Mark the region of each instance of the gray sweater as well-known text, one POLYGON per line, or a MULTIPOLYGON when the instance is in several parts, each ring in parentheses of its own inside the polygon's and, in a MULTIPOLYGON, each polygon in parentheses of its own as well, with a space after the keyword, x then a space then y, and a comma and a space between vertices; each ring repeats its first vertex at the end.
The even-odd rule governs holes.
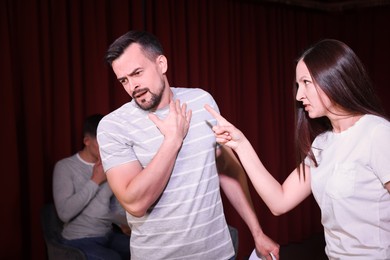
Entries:
POLYGON ((93 164, 85 161, 77 154, 61 160, 56 163, 53 176, 53 196, 56 209, 60 218, 64 223, 64 228, 61 236, 67 239, 76 239, 88 237, 98 237, 103 236, 112 229, 112 223, 125 223, 125 212, 120 206, 112 192, 107 182, 100 185, 100 186, 91 180, 93 164))

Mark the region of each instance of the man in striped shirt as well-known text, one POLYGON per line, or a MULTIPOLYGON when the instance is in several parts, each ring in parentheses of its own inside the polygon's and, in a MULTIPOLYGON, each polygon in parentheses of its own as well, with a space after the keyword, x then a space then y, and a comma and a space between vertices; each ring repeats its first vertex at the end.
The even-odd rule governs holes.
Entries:
POLYGON ((252 207, 244 171, 230 149, 218 146, 211 128, 217 121, 203 108, 206 103, 215 109, 219 109, 211 95, 202 89, 170 87, 166 75, 168 64, 160 43, 154 36, 146 32, 130 31, 116 40, 108 49, 106 59, 111 66, 118 80, 133 100, 103 118, 99 124, 97 136, 103 165, 111 188, 127 212, 127 218, 132 231, 130 247, 132 259, 230 259, 234 257, 234 251, 224 213, 220 192, 220 185, 231 202, 247 224, 254 238, 257 250, 270 259, 269 253, 279 256, 279 246, 263 233, 252 207))

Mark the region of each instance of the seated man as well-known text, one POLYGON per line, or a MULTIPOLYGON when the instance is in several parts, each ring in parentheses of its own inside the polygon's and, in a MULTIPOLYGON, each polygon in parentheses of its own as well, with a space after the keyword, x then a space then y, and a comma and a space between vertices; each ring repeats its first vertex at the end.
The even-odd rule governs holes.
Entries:
POLYGON ((64 227, 62 233, 63 243, 69 245, 79 248, 84 252, 88 259, 104 259, 111 260, 130 259, 130 229, 127 223, 124 209, 118 203, 106 180, 106 176, 102 168, 96 136, 97 125, 103 116, 97 114, 86 118, 83 128, 83 140, 84 146, 82 150, 71 156, 57 162, 54 168, 53 183, 53 193, 54 203, 59 217, 64 223, 64 227), (120 227, 123 232, 119 229, 113 229, 113 223, 120 227))

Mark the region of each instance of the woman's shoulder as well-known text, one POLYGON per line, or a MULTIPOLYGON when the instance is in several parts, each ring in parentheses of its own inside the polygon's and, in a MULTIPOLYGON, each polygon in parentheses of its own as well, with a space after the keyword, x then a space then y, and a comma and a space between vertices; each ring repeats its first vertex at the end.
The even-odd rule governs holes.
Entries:
POLYGON ((363 116, 360 121, 361 121, 362 128, 367 129, 369 132, 369 129, 376 130, 374 129, 382 128, 385 130, 390 131, 390 121, 383 117, 375 115, 369 114, 367 114, 363 116))
POLYGON ((363 119, 365 120, 361 123, 363 123, 363 127, 366 131, 366 135, 370 134, 373 136, 381 137, 386 136, 390 137, 390 123, 386 118, 374 115, 365 115, 363 119))

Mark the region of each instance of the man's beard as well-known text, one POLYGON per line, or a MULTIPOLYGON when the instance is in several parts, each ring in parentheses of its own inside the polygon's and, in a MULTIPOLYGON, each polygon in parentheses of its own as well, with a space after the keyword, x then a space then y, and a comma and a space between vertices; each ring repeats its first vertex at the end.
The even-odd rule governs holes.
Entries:
POLYGON ((150 101, 148 102, 147 102, 143 99, 141 99, 141 103, 140 101, 139 103, 137 99, 135 99, 136 104, 143 110, 148 111, 152 111, 156 110, 161 101, 162 97, 162 94, 165 88, 165 82, 163 81, 161 86, 162 86, 160 90, 157 94, 153 93, 148 89, 146 90, 150 93, 151 97, 150 101))

